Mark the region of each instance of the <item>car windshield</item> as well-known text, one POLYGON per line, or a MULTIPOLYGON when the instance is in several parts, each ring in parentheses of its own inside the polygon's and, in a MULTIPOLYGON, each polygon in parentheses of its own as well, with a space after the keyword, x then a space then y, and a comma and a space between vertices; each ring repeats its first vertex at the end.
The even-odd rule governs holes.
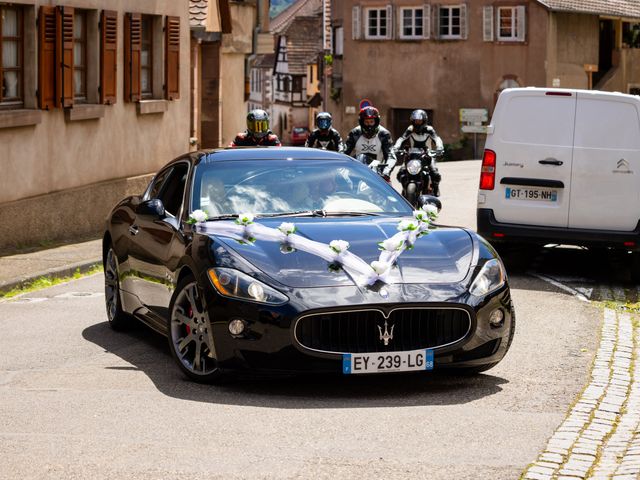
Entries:
POLYGON ((293 129, 294 134, 295 133, 306 133, 307 129, 302 127, 297 127, 293 129))
POLYGON ((239 161, 203 161, 196 168, 191 200, 191 211, 201 209, 211 217, 215 217, 246 213, 257 215, 299 214, 316 211, 326 215, 335 214, 353 215, 362 214, 380 215, 385 214, 411 214, 411 208, 398 193, 379 176, 363 165, 354 161, 310 160, 243 160, 239 161))

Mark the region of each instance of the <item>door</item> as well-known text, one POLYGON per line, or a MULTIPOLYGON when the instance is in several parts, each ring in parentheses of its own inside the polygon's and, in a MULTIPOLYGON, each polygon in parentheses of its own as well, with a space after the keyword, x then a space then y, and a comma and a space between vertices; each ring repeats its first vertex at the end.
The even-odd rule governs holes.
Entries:
POLYGON ((569 222, 570 228, 583 228, 601 230, 634 231, 640 219, 640 100, 633 97, 593 91, 595 92, 579 92, 577 106, 574 157, 569 222))
POLYGON ((184 239, 181 232, 180 216, 182 212, 185 188, 188 174, 188 163, 184 162, 173 165, 156 198, 163 202, 165 210, 165 218, 143 215, 137 215, 135 224, 132 229, 135 246, 131 250, 131 262, 135 265, 136 273, 136 293, 143 306, 153 313, 165 319, 168 314, 168 308, 175 285, 174 273, 184 252, 184 239))
POLYGON ((568 91, 554 92, 543 89, 516 89, 504 91, 500 96, 492 121, 495 130, 488 140, 487 147, 496 153, 495 180, 494 190, 486 194, 498 222, 528 225, 567 227, 568 220, 576 94, 568 91))

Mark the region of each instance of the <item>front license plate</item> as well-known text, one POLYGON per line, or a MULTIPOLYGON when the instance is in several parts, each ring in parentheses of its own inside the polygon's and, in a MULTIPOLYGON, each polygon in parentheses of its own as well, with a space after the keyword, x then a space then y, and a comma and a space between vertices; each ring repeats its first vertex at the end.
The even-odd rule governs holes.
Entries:
POLYGON ((409 351, 381 353, 365 353, 343 354, 343 374, 375 373, 434 370, 434 353, 431 349, 409 351))
POLYGON ((507 187, 505 193, 506 199, 527 200, 539 201, 556 202, 558 195, 557 190, 542 188, 513 188, 507 187))

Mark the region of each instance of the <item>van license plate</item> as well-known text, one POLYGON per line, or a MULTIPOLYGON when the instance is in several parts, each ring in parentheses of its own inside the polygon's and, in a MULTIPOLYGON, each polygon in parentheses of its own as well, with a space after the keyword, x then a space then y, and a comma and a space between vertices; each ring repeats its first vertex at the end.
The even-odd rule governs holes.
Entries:
POLYGON ((433 370, 434 366, 434 352, 431 348, 424 350, 405 351, 395 352, 363 353, 343 354, 343 374, 377 373, 433 370))
POLYGON ((515 188, 507 187, 505 193, 506 199, 527 200, 553 202, 557 202, 557 190, 541 188, 515 188))

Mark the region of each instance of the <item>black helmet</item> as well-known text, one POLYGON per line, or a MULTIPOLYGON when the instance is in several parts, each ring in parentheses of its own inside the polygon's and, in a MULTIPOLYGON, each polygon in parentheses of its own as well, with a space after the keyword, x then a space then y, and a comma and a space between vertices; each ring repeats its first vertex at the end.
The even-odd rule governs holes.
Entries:
POLYGON ((410 117, 410 122, 413 128, 416 133, 421 133, 426 129, 428 120, 428 116, 426 112, 422 109, 418 109, 413 111, 410 117))
POLYGON ((332 117, 330 113, 326 112, 321 112, 317 114, 315 121, 316 127, 321 130, 326 131, 330 129, 332 125, 332 117))
POLYGON ((257 138, 261 138, 267 135, 269 131, 269 118, 267 112, 263 110, 259 109, 255 109, 250 111, 247 115, 247 129, 249 133, 253 136, 257 138))
POLYGON ((359 117, 359 124, 362 130, 366 136, 370 137, 377 133, 380 122, 380 115, 378 109, 372 106, 368 106, 360 110, 359 117), (367 119, 374 119, 375 123, 371 126, 365 126, 364 121, 367 119))

